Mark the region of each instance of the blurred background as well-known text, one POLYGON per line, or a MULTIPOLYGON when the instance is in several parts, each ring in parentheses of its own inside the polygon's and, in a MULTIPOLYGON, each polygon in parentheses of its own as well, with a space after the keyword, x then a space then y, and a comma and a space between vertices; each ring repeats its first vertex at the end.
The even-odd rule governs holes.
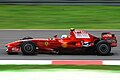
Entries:
POLYGON ((68 29, 71 27, 73 27, 79 29, 120 29, 120 0, 0 0, 0 29, 68 29))
POLYGON ((120 0, 0 0, 0 4, 46 4, 57 5, 55 4, 60 5, 120 5, 120 0))
POLYGON ((15 2, 13 1, 18 2, 83 2, 81 1, 86 2, 90 2, 95 1, 96 2, 109 1, 115 2, 116 1, 120 1, 120 0, 0 0, 0 2, 15 2))

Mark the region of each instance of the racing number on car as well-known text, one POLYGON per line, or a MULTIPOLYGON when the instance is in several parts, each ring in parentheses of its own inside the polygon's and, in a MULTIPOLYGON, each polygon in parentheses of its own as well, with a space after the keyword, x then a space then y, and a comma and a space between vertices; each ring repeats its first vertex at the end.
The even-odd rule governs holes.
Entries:
POLYGON ((49 43, 47 42, 45 42, 45 46, 48 46, 49 43))

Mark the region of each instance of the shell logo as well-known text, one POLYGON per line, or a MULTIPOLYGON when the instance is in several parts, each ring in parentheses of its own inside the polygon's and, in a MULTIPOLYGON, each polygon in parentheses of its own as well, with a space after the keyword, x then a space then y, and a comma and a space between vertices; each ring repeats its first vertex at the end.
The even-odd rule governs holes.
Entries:
POLYGON ((49 43, 47 42, 45 42, 45 46, 48 46, 49 43))
POLYGON ((66 42, 65 44, 64 42, 61 46, 64 48, 68 47, 67 46, 66 42))

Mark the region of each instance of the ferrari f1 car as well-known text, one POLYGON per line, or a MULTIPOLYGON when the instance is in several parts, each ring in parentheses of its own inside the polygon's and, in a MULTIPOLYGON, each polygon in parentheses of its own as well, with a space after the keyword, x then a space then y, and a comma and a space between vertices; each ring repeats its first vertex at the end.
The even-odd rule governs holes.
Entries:
POLYGON ((73 27, 70 31, 70 35, 62 35, 61 38, 57 38, 57 35, 56 35, 52 38, 45 39, 41 38, 38 38, 26 37, 20 40, 19 40, 6 44, 7 50, 5 51, 9 54, 16 53, 22 53, 24 55, 34 55, 40 53, 57 53, 55 54, 64 53, 76 53, 74 52, 82 53, 89 52, 87 53, 93 52, 91 53, 96 53, 100 55, 109 55, 112 47, 116 47, 117 46, 117 42, 116 35, 109 32, 103 33, 102 33, 100 38, 96 37, 85 31, 81 30, 75 30, 73 27))

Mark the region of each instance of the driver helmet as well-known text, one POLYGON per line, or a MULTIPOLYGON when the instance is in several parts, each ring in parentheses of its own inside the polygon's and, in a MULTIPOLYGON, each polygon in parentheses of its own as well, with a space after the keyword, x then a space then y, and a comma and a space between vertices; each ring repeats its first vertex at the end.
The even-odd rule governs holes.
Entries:
POLYGON ((74 31, 75 29, 74 28, 70 28, 70 31, 74 31))

